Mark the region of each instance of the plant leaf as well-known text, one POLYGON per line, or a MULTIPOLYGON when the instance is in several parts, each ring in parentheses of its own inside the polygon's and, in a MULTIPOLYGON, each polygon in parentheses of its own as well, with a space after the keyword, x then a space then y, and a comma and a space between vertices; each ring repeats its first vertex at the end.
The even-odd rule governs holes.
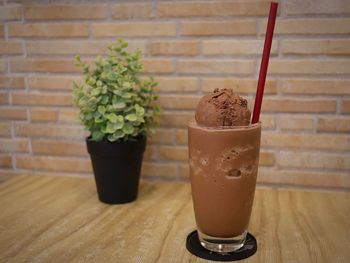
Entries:
POLYGON ((103 104, 107 104, 109 100, 109 99, 108 95, 104 95, 103 97, 102 95, 101 103, 103 104))
POLYGON ((130 86, 131 86, 129 82, 124 82, 123 85, 124 88, 130 88, 130 86))
POLYGON ((129 99, 132 97, 132 94, 128 92, 126 93, 122 93, 121 96, 122 98, 129 99))
POLYGON ((158 118, 160 111, 156 103, 157 95, 153 89, 157 84, 152 78, 145 80, 139 74, 143 71, 142 54, 140 49, 130 53, 125 49, 128 45, 126 41, 120 40, 117 44, 109 47, 107 56, 98 56, 95 61, 93 68, 89 68, 90 63, 84 62, 78 55, 76 58, 76 65, 82 70, 83 78, 83 82, 74 82, 72 93, 74 102, 80 111, 79 115, 81 122, 91 134, 91 139, 98 140, 102 140, 106 139, 112 141, 121 139, 128 140, 140 134, 148 135, 150 127, 154 127, 158 118))
POLYGON ((134 128, 131 124, 127 123, 125 123, 122 129, 122 131, 126 134, 132 134, 134 132, 134 128))
POLYGON ((94 120, 96 124, 101 123, 102 123, 105 121, 101 118, 97 117, 96 116, 94 120))
POLYGON ((87 113, 89 114, 86 114, 84 118, 86 119, 84 120, 90 120, 94 117, 92 113, 87 113))
POLYGON ((117 115, 113 113, 108 113, 110 114, 106 114, 105 116, 110 122, 115 123, 117 122, 117 115))
POLYGON ((136 115, 139 116, 143 116, 145 112, 144 108, 140 106, 137 104, 135 106, 136 115))
POLYGON ((100 93, 100 89, 96 88, 94 88, 91 92, 92 95, 95 96, 99 95, 100 93))
POLYGON ((114 103, 113 106, 115 109, 121 109, 125 108, 126 104, 125 102, 121 101, 114 103))
POLYGON ((107 124, 106 129, 106 133, 110 133, 110 134, 114 133, 117 129, 118 128, 114 125, 115 124, 110 122, 108 123, 107 124))
POLYGON ((116 132, 108 136, 108 140, 111 141, 112 141, 112 142, 124 137, 125 135, 125 133, 121 130, 117 130, 116 132))
POLYGON ((133 114, 129 114, 125 116, 125 120, 126 119, 132 122, 137 120, 137 115, 132 113, 133 114))
POLYGON ((101 105, 99 106, 98 107, 98 112, 102 114, 103 115, 106 111, 106 110, 105 106, 101 105))
POLYGON ((94 141, 98 141, 102 140, 103 136, 104 138, 104 133, 101 133, 103 132, 96 130, 98 131, 93 131, 91 135, 91 139, 94 141))

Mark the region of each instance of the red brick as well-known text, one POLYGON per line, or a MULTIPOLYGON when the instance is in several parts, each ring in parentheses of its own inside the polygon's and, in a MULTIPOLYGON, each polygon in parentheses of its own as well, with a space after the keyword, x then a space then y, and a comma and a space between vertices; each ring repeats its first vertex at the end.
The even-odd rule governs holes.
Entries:
MULTIPOLYGON (((263 50, 264 40, 225 40, 219 39, 221 40, 204 40, 202 43, 202 54, 207 55, 261 55, 263 50)), ((277 41, 273 41, 271 49, 271 55, 277 54, 277 41)))
POLYGON ((7 68, 7 64, 5 60, 4 59, 0 59, 0 72, 5 72, 7 68))
POLYGON ((280 127, 282 130, 312 130, 314 125, 313 126, 314 121, 312 116, 302 116, 286 115, 282 115, 279 117, 279 121, 280 127))
POLYGON ((0 120, 27 120, 27 110, 23 108, 17 108, 5 107, 7 108, 2 107, 0 110, 0 120))
POLYGON ((10 4, 8 5, 4 5, 0 6, 0 21, 16 20, 20 20, 21 18, 21 5, 15 4, 10 4))
POLYGON ((71 91, 72 89, 72 85, 73 81, 81 82, 82 78, 79 76, 29 76, 28 78, 27 76, 27 81, 28 87, 31 89, 48 90, 62 90, 71 91))
POLYGON ((9 93, 5 92, 0 92, 0 105, 8 105, 9 103, 9 93))
POLYGON ((176 132, 176 144, 188 144, 188 130, 186 129, 177 129, 176 132))
MULTIPOLYGON (((55 40, 53 41, 27 41, 26 44, 27 54, 32 55, 74 55, 78 54, 83 55, 101 55, 107 52, 109 46, 116 43, 113 41, 71 41, 73 40, 65 41, 59 41, 55 40)), ((125 50, 133 51, 137 48, 141 50, 144 55, 146 52, 146 41, 128 41, 129 45, 125 50)))
POLYGON ((176 146, 172 145, 170 146, 160 146, 159 149, 159 158, 162 160, 183 161, 189 160, 188 159, 188 148, 183 146, 176 146))
POLYGON ((341 74, 350 74, 350 61, 346 60, 342 60, 338 59, 339 60, 330 59, 326 60, 322 59, 300 59, 296 60, 280 59, 275 59, 270 60, 270 61, 268 70, 270 74, 314 74, 318 75, 341 74))
POLYGON ((251 20, 238 21, 202 21, 180 22, 180 31, 181 35, 190 36, 213 36, 218 35, 216 36, 245 35, 256 35, 256 26, 255 21, 251 20))
POLYGON ((153 145, 150 145, 148 144, 144 153, 143 158, 144 161, 156 161, 158 158, 157 146, 153 145))
POLYGON ((179 175, 180 179, 188 181, 190 176, 189 165, 186 163, 179 165, 179 175))
POLYGON ((62 94, 57 93, 47 94, 21 93, 15 93, 13 94, 12 95, 12 103, 15 105, 23 105, 44 106, 71 106, 72 104, 72 95, 62 94))
POLYGON ((3 168, 12 168, 12 159, 10 155, 6 154, 1 154, 0 157, 0 167, 3 168))
POLYGON ((0 55, 19 55, 23 54, 23 50, 22 43, 18 41, 0 41, 0 55))
POLYGON ((173 61, 169 59, 143 59, 142 62, 144 66, 144 72, 147 73, 171 73, 175 70, 174 69, 173 61))
POLYGON ((31 121, 34 122, 54 122, 57 120, 57 116, 56 110, 52 109, 44 108, 32 108, 30 109, 31 115, 31 121))
POLYGON ((123 19, 144 18, 153 18, 154 16, 152 3, 136 3, 126 4, 122 3, 124 4, 115 4, 113 5, 111 10, 112 14, 112 18, 117 19, 123 19))
POLYGON ((0 122, 0 136, 3 137, 11 137, 11 125, 10 121, 9 123, 0 122))
POLYGON ((336 112, 336 101, 333 99, 292 99, 284 98, 286 99, 280 98, 264 98, 262 110, 266 112, 307 112, 311 113, 332 112, 336 112))
POLYGON ((197 1, 187 2, 184 1, 180 2, 162 2, 158 3, 158 13, 160 17, 171 17, 202 16, 206 17, 211 16, 259 16, 268 14, 269 7, 269 3, 266 1, 235 2, 218 1, 216 2, 203 2, 197 1))
POLYGON ((159 144, 172 144, 174 141, 174 131, 171 129, 167 129, 157 128, 156 131, 155 135, 151 136, 148 137, 150 143, 159 144))
POLYGON ((164 111, 161 116, 160 126, 173 127, 187 127, 189 121, 194 120, 194 113, 176 112, 166 112, 164 111))
POLYGON ((343 99, 341 102, 341 112, 344 113, 350 113, 350 99, 343 99))
POLYGON ((24 16, 26 20, 71 20, 86 19, 90 20, 95 19, 102 19, 107 17, 107 6, 103 5, 88 5, 84 4, 72 5, 74 4, 60 5, 51 4, 49 5, 29 5, 25 6, 24 11, 24 16))
POLYGON ((31 37, 29 38, 38 37, 57 37, 61 38, 66 37, 88 37, 88 24, 74 23, 51 24, 45 23, 27 23, 25 24, 8 24, 8 35, 11 37, 31 37))
POLYGON ((320 80, 310 79, 283 79, 281 82, 281 91, 286 94, 291 94, 322 95, 343 95, 341 94, 350 95, 350 89, 348 88, 350 85, 350 80, 334 79, 324 79, 320 80))
MULTIPOLYGON (((284 19, 286 20, 279 19, 276 21, 275 34, 299 34, 303 35, 318 34, 350 34, 350 29, 349 27, 350 19, 346 18, 311 18, 313 19, 305 18, 294 18, 292 19, 284 19)), ((258 22, 258 30, 259 34, 265 34, 266 30, 266 20, 258 22)))
POLYGON ((200 98, 200 96, 196 95, 197 96, 191 95, 167 95, 163 94, 165 95, 160 96, 159 101, 160 104, 163 108, 168 109, 189 109, 194 110, 200 98))
MULTIPOLYGON (((89 162, 84 139, 89 134, 78 122, 76 111, 72 106, 72 80, 83 81, 81 70, 75 67, 73 55, 80 54, 92 65, 94 55, 104 54, 107 44, 113 44, 116 38, 125 36, 130 43, 129 50, 139 47, 145 55, 145 73, 142 79, 154 72, 159 83, 157 88, 163 108, 158 133, 152 138, 148 138, 147 150, 144 155, 144 177, 154 179, 177 180, 188 177, 187 150, 187 123, 194 119, 194 110, 199 99, 203 94, 216 88, 232 88, 247 99, 252 111, 269 3, 265 0, 249 1, 195 1, 170 1, 100 4, 90 2, 49 4, 32 3, 20 5, 22 20, 0 24, 0 52, 4 55, 0 62, 0 101, 1 105, 0 118, 6 118, 0 124, 0 137, 10 143, 8 147, 15 147, 12 141, 22 140, 28 142, 28 149, 16 156, 33 158, 24 162, 28 167, 17 167, 17 174, 40 175, 92 175, 91 168, 74 168, 75 161, 89 162), (100 18, 97 9, 94 14, 85 9, 79 13, 73 11, 83 6, 98 7, 106 12, 100 18), (167 10, 160 10, 165 5, 167 10)), ((337 0, 326 8, 326 0, 320 0, 317 5, 311 1, 288 0, 280 8, 282 16, 277 19, 276 33, 265 91, 263 111, 260 117, 263 129, 259 174, 259 182, 322 187, 350 187, 348 151, 350 147, 349 134, 350 93, 348 76, 350 69, 346 56, 350 54, 347 36, 350 32, 346 6, 341 7, 337 0), (314 18, 305 14, 315 14, 314 18)), ((0 166, 5 165, 0 174, 7 170, 9 175, 13 164, 7 149, 0 157, 0 166)))
POLYGON ((11 88, 16 89, 24 89, 25 87, 24 78, 22 77, 4 76, 0 76, 0 88, 7 89, 11 88))
POLYGON ((83 126, 71 126, 59 124, 15 124, 14 128, 16 136, 31 137, 48 138, 52 138, 79 139, 83 139, 88 136, 88 132, 84 130, 83 126))
POLYGON ((263 147, 269 147, 303 149, 331 150, 348 150, 350 147, 350 141, 347 135, 338 135, 337 136, 325 134, 310 134, 308 133, 302 134, 286 133, 268 132, 262 132, 261 143, 263 147))
POLYGON ((176 36, 176 27, 175 23, 167 23, 169 22, 161 23, 152 23, 146 22, 138 23, 104 23, 92 24, 92 33, 94 37, 137 37, 160 36, 176 36))
POLYGON ((158 84, 156 89, 161 92, 177 92, 182 93, 189 92, 193 92, 197 91, 198 87, 198 79, 195 77, 156 77, 155 80, 158 84))
POLYGON ((27 140, 21 139, 9 139, 1 138, 0 141, 0 152, 29 152, 29 145, 27 140))
POLYGON ((350 117, 345 117, 331 116, 329 117, 319 117, 317 123, 317 129, 318 131, 335 132, 339 133, 344 132, 350 132, 350 117))
POLYGON ((32 150, 34 154, 48 155, 71 156, 82 156, 87 157, 88 155, 85 142, 81 141, 82 142, 70 141, 47 140, 32 140, 32 150))
MULTIPOLYGON (((276 123, 275 116, 273 115, 261 114, 260 117, 260 119, 262 127, 263 130, 270 129, 275 129, 276 125, 276 123)), ((251 111, 252 113, 252 110, 251 111)))
POLYGON ((348 1, 338 0, 332 0, 331 2, 328 0, 320 0, 316 1, 310 0, 288 0, 285 5, 285 10, 286 14, 291 15, 298 15, 325 14, 329 14, 333 15, 338 14, 350 14, 350 6, 348 1))
POLYGON ((264 151, 260 151, 259 162, 259 166, 273 166, 275 163, 275 156, 273 152, 264 151))
POLYGON ((4 30, 4 25, 1 25, 0 23, 0 38, 4 38, 5 35, 4 30))
POLYGON ((342 39, 341 40, 335 39, 324 39, 302 40, 292 40, 288 39, 281 42, 281 49, 283 54, 294 55, 350 55, 350 41, 342 39))
POLYGON ((77 110, 69 109, 61 109, 63 110, 59 110, 58 115, 58 119, 59 123, 80 123, 79 118, 79 113, 77 110))
POLYGON ((175 41, 153 41, 150 45, 150 51, 151 55, 186 55, 190 56, 197 55, 199 52, 199 43, 198 41, 188 40, 179 40, 175 41))
POLYGON ((41 72, 45 73, 50 72, 54 73, 77 72, 81 72, 80 68, 76 67, 73 59, 48 59, 15 59, 10 61, 10 66, 11 72, 41 72))
MULTIPOLYGON (((255 94, 256 92, 257 84, 257 80, 253 79, 246 79, 220 78, 215 77, 211 78, 203 78, 202 81, 202 90, 206 92, 210 92, 217 88, 229 88, 233 89, 235 93, 242 94, 255 94)), ((274 80, 266 80, 266 82, 264 92, 266 94, 275 94, 276 92, 276 81, 274 80)))
POLYGON ((202 74, 200 73, 209 74, 252 74, 255 70, 256 65, 254 60, 228 60, 200 59, 202 60, 179 59, 177 62, 177 71, 180 73, 193 73, 202 74))
POLYGON ((296 168, 312 168, 327 169, 331 169, 350 170, 350 155, 338 154, 308 153, 304 153, 300 152, 297 154, 294 152, 280 152, 277 157, 277 162, 281 167, 296 168))

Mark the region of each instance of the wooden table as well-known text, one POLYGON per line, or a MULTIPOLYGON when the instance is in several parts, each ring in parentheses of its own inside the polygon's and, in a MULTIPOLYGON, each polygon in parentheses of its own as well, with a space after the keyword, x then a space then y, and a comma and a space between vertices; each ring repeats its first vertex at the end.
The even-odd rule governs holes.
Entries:
MULTIPOLYGON (((137 202, 125 205, 108 205, 100 203, 97 199, 93 179, 54 177, 22 176, 2 182, 0 188, 0 262, 115 262, 119 263, 138 262, 208 262, 191 255, 185 248, 186 237, 195 227, 189 184, 177 183, 142 182, 137 202)), ((258 250, 255 255, 243 262, 350 262, 350 193, 338 192, 312 192, 277 189, 257 189, 249 231, 255 235, 258 241, 258 250)))

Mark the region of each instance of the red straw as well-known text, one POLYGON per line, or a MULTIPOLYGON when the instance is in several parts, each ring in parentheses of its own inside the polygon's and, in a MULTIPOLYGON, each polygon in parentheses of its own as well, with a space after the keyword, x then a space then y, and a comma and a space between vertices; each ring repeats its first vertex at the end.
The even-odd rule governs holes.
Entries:
POLYGON ((272 41, 275 23, 277 11, 278 3, 274 2, 271 2, 269 15, 266 33, 263 54, 261 62, 259 77, 257 89, 252 120, 253 124, 258 122, 260 114, 263 95, 268 65, 269 60, 272 41))

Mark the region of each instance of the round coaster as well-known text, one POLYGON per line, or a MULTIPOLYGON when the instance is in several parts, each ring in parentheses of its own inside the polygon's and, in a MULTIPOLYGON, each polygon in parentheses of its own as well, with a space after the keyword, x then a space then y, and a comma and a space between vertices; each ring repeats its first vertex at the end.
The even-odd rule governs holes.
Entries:
POLYGON ((199 240, 197 231, 196 230, 192 232, 187 236, 186 247, 189 252, 198 257, 209 260, 218 261, 235 261, 244 259, 254 255, 257 250, 257 242, 255 238, 251 233, 247 233, 246 241, 243 247, 238 250, 233 252, 223 253, 219 253, 210 251, 206 249, 201 245, 199 240))

